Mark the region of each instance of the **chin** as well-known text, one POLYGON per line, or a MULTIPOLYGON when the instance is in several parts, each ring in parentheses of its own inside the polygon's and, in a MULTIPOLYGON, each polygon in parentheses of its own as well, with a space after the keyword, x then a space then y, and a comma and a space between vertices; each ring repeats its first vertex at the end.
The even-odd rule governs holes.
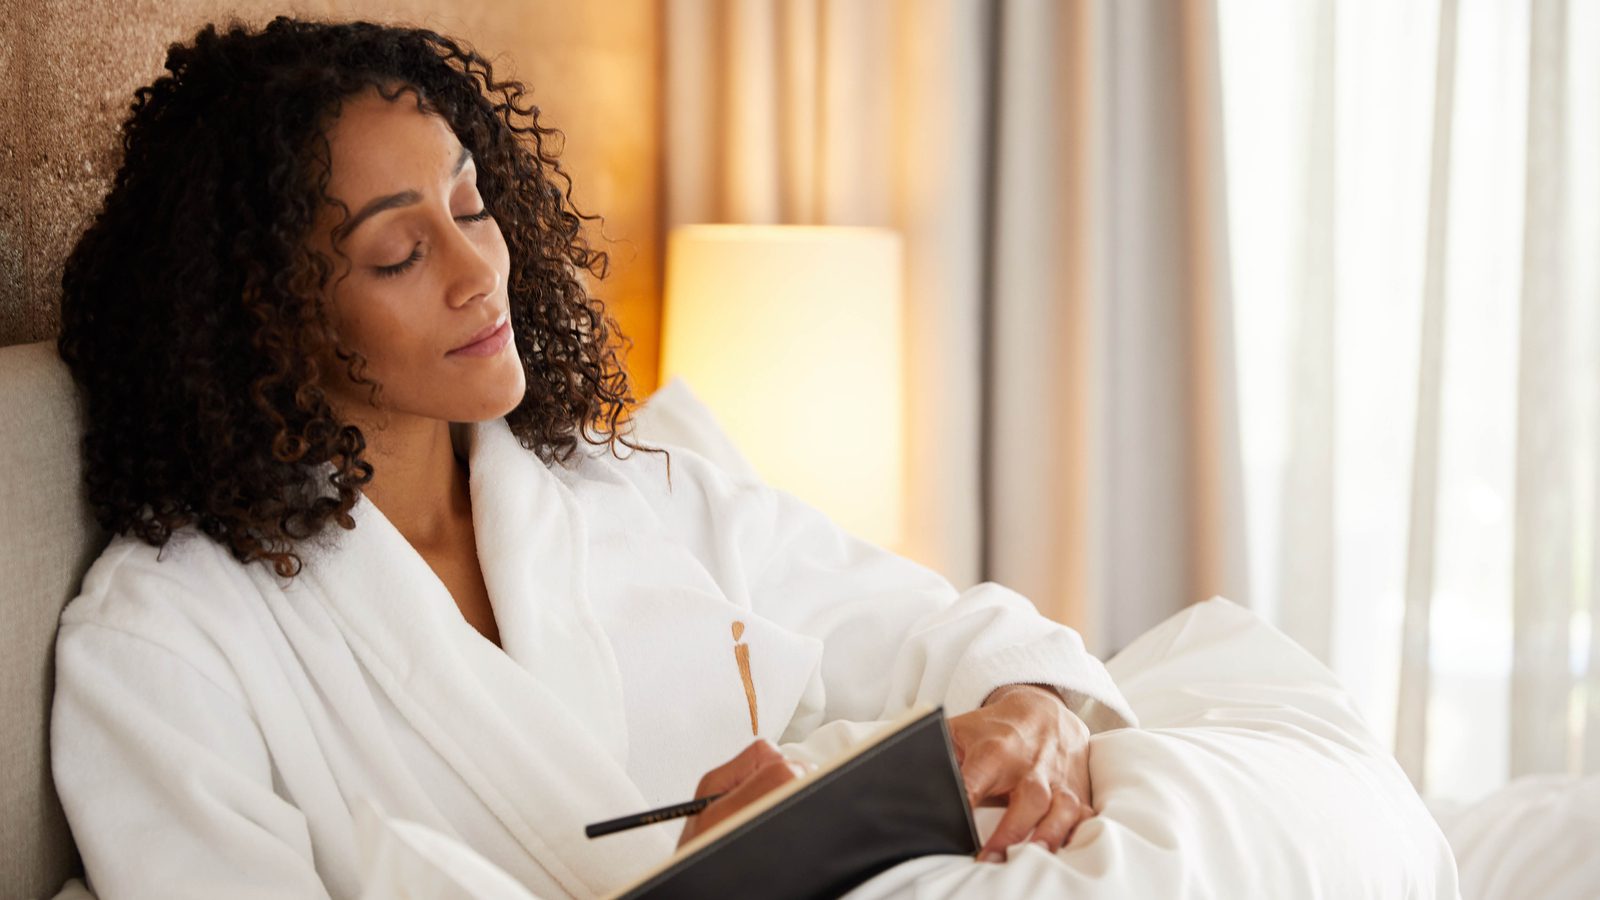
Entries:
MULTIPOLYGON (((501 418, 517 408, 524 398, 526 391, 526 380, 519 366, 515 371, 514 377, 509 378, 487 390, 482 395, 485 399, 483 413, 471 421, 485 421, 501 418)), ((456 421, 468 421, 460 419, 456 421)))
POLYGON ((409 407, 417 414, 439 420, 463 423, 491 421, 504 416, 518 407, 525 395, 525 382, 518 372, 515 378, 441 381, 435 384, 426 400, 420 399, 409 407), (446 391, 441 395, 441 386, 446 391))
POLYGON ((457 410, 454 414, 444 417, 447 421, 466 423, 486 422, 501 418, 514 411, 523 399, 519 396, 513 400, 507 402, 492 404, 474 404, 469 408, 457 410))

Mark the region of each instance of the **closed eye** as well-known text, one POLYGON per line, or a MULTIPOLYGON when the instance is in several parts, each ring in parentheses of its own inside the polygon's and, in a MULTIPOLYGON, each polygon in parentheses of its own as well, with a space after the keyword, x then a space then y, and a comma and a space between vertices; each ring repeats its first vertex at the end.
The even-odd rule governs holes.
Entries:
MULTIPOLYGON (((423 257, 420 250, 422 244, 418 243, 407 258, 396 264, 375 267, 374 271, 380 277, 393 277, 401 274, 423 257)), ((491 217, 490 211, 486 208, 477 213, 458 217, 459 221, 471 222, 475 223, 485 221, 491 217)))
POLYGON ((407 259, 397 264, 375 267, 376 274, 381 277, 392 277, 400 274, 422 257, 419 251, 420 244, 418 244, 407 259))

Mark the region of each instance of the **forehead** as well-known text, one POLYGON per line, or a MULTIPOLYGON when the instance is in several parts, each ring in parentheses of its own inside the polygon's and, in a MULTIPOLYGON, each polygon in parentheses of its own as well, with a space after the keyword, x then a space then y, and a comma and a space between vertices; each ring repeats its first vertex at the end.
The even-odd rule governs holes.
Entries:
POLYGON ((327 193, 356 208, 371 198, 408 189, 426 190, 445 176, 459 153, 460 143, 444 119, 418 109, 414 93, 403 92, 395 100, 386 100, 371 88, 346 100, 327 130, 331 167, 327 193))

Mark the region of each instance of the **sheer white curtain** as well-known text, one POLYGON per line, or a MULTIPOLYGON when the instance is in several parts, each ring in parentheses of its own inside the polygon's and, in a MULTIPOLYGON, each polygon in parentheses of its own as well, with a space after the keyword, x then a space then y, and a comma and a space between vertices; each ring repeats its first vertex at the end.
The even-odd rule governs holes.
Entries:
POLYGON ((1337 671, 1426 798, 1443 804, 1471 801, 1519 774, 1600 772, 1600 641, 1596 471, 1600 455, 1600 4, 1578 0, 1437 0, 1400 4, 1384 0, 1219 0, 1242 427, 1252 575, 1260 606, 1337 671))
POLYGON ((910 542, 898 549, 943 572, 958 587, 991 578, 1024 593, 1046 613, 1079 629, 1091 651, 1106 656, 1183 605, 1219 592, 1246 603, 1242 497, 1235 417, 1214 3, 1202 0, 666 0, 666 223, 737 222, 890 226, 906 237, 910 542))

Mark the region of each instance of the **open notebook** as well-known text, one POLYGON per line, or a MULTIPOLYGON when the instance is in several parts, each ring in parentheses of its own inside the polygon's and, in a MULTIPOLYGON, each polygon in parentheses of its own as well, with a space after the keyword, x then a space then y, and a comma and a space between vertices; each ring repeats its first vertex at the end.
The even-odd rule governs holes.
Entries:
POLYGON ((609 896, 607 900, 760 896, 765 898, 836 896, 902 861, 932 854, 976 855, 980 842, 941 707, 919 704, 811 773, 774 790, 692 839, 657 867, 609 896))

